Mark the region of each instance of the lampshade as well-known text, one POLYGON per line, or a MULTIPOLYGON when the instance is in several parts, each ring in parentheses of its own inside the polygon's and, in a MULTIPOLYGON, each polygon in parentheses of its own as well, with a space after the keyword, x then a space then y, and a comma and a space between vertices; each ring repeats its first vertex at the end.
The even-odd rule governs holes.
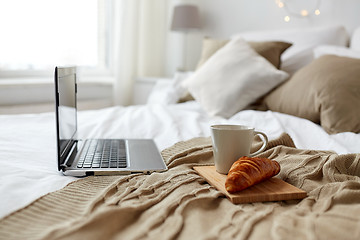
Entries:
POLYGON ((200 28, 200 23, 199 14, 197 6, 191 5, 179 5, 174 8, 172 23, 171 26, 171 30, 176 31, 180 31, 184 32, 196 30, 200 28))

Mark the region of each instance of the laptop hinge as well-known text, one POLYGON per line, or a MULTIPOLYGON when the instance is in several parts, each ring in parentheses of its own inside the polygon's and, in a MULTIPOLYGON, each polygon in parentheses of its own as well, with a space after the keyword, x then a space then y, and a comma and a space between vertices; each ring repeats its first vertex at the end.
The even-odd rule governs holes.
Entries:
POLYGON ((67 157, 64 162, 64 163, 60 165, 61 169, 63 169, 67 167, 70 167, 74 161, 75 157, 77 153, 76 148, 77 150, 77 141, 74 141, 68 154, 67 153, 67 157))

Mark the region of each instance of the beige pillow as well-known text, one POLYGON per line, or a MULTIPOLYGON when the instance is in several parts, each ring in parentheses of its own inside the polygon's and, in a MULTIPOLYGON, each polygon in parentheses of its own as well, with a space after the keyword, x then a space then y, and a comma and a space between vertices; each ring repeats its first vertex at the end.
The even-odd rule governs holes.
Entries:
MULTIPOLYGON (((275 41, 267 41, 263 42, 247 42, 258 54, 262 56, 275 66, 279 70, 281 62, 280 58, 282 53, 292 45, 291 43, 275 41)), ((208 38, 204 38, 203 41, 202 51, 200 60, 197 66, 197 69, 201 67, 215 52, 227 44, 230 40, 223 40, 208 38)))
POLYGON ((356 59, 331 55, 324 55, 298 71, 287 81, 265 97, 265 103, 270 110, 289 114, 308 119, 319 124, 329 133, 335 133, 351 131, 351 132, 360 133, 360 59, 356 59))

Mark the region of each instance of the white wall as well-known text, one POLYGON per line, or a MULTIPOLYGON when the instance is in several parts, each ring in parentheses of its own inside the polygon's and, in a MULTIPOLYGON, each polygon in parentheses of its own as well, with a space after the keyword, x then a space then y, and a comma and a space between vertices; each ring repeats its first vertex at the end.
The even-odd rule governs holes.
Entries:
MULTIPOLYGON (((345 26, 350 34, 356 27, 360 26, 360 0, 322 0, 320 7, 321 14, 318 16, 313 16, 301 19, 292 17, 290 23, 283 20, 287 14, 285 10, 280 8, 275 4, 275 0, 176 0, 169 3, 169 23, 171 19, 173 6, 177 4, 189 3, 198 5, 200 10, 202 25, 201 32, 193 33, 188 36, 188 49, 186 53, 188 65, 187 69, 194 69, 199 58, 201 50, 201 43, 202 37, 206 36, 220 38, 228 38, 237 33, 243 31, 268 30, 275 29, 316 27, 328 25, 341 24, 345 26)), ((181 66, 183 53, 182 34, 169 31, 168 38, 167 64, 166 75, 172 76, 177 66, 181 66)), ((317 0, 308 0, 307 3, 312 7, 311 3, 317 0)), ((305 1, 303 0, 290 0, 293 1, 305 1)))
MULTIPOLYGON (((237 33, 243 31, 272 29, 301 28, 334 24, 341 24, 345 26, 350 33, 357 27, 360 26, 360 0, 321 0, 321 4, 320 8, 321 12, 320 16, 303 19, 294 19, 287 24, 283 19, 286 14, 285 9, 279 9, 275 3, 275 0, 170 0, 166 2, 168 6, 166 50, 166 69, 164 75, 168 77, 172 77, 177 68, 182 66, 182 60, 185 55, 187 59, 186 70, 193 70, 198 62, 201 53, 202 39, 205 36, 220 38, 228 38, 237 33), (201 31, 187 34, 187 50, 185 53, 183 47, 184 34, 177 32, 171 32, 170 28, 173 6, 186 3, 194 4, 199 6, 202 27, 201 31)), ((21 104, 25 104, 31 102, 36 102, 53 101, 52 90, 53 86, 52 81, 44 83, 28 84, 15 86, 12 80, 8 87, 6 82, 2 81, 0 89, 0 105, 21 104), (23 97, 21 100, 15 98, 20 91, 23 97)), ((84 92, 79 94, 79 98, 84 100, 98 98, 105 99, 110 101, 111 97, 112 89, 111 83, 99 86, 95 83, 84 83, 84 92), (93 93, 96 88, 96 94, 93 93)), ((291 1, 317 1, 315 0, 288 0, 291 1)))

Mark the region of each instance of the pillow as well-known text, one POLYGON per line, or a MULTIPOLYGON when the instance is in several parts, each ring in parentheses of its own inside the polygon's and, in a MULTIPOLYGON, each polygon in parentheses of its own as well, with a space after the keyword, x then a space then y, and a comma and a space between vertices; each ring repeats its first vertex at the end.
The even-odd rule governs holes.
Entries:
POLYGON ((315 46, 327 44, 342 46, 348 46, 349 37, 346 30, 343 26, 325 26, 323 27, 301 29, 293 29, 273 30, 257 31, 243 32, 235 35, 234 37, 241 37, 247 41, 285 41, 293 44, 292 47, 282 54, 281 59, 282 62, 281 69, 292 75, 298 70, 312 62, 313 58, 313 50, 315 46))
POLYGON ((249 44, 255 51, 266 59, 278 69, 280 69, 281 63, 281 57, 282 53, 290 47, 293 45, 291 43, 276 41, 271 41, 269 42, 249 42, 249 44))
POLYGON ((324 55, 317 59, 307 66, 303 68, 296 73, 287 81, 265 97, 265 103, 270 110, 289 114, 308 119, 316 123, 320 123, 323 128, 330 134, 335 133, 350 131, 357 133, 360 132, 360 71, 360 59, 349 58, 332 55, 324 55))
MULTIPOLYGON (((282 53, 292 45, 292 44, 286 42, 272 41, 267 42, 247 42, 255 51, 266 59, 271 63, 277 68, 280 68, 281 61, 280 58, 282 53)), ((197 66, 197 70, 218 50, 227 44, 231 40, 223 40, 207 38, 204 38, 203 41, 201 56, 200 60, 197 66)))
MULTIPOLYGON (((276 67, 280 68, 281 61, 280 58, 282 53, 292 45, 290 43, 273 41, 275 42, 247 42, 255 51, 266 59, 276 67)), ((230 40, 223 40, 208 38, 203 38, 203 45, 202 50, 201 57, 197 66, 197 70, 217 51, 226 45, 230 40)), ((194 100, 194 99, 189 92, 185 92, 179 99, 179 103, 194 100)))
POLYGON ((202 49, 200 59, 197 65, 196 69, 199 69, 215 52, 227 44, 230 40, 213 39, 211 38, 205 37, 202 42, 202 49))
POLYGON ((288 74, 275 68, 272 64, 258 54, 241 38, 237 38, 232 40, 208 59, 201 68, 183 82, 183 86, 187 88, 192 95, 202 106, 209 114, 215 116, 230 117, 264 94, 286 79, 288 74))
POLYGON ((351 49, 360 51, 360 27, 359 27, 355 29, 351 37, 350 46, 351 49))
POLYGON ((157 80, 150 93, 146 104, 175 104, 179 102, 179 98, 189 92, 181 85, 184 80, 185 79, 194 73, 190 71, 186 72, 181 71, 177 71, 172 79, 160 78, 157 80))
POLYGON ((178 100, 177 91, 174 85, 173 81, 159 79, 161 80, 157 80, 149 95, 147 100, 147 104, 166 104, 164 105, 171 104, 176 104, 178 100))
POLYGON ((323 45, 316 47, 314 50, 314 58, 319 58, 320 56, 327 55, 334 55, 346 57, 355 58, 360 58, 360 51, 350 49, 350 48, 340 46, 328 45, 323 45))

